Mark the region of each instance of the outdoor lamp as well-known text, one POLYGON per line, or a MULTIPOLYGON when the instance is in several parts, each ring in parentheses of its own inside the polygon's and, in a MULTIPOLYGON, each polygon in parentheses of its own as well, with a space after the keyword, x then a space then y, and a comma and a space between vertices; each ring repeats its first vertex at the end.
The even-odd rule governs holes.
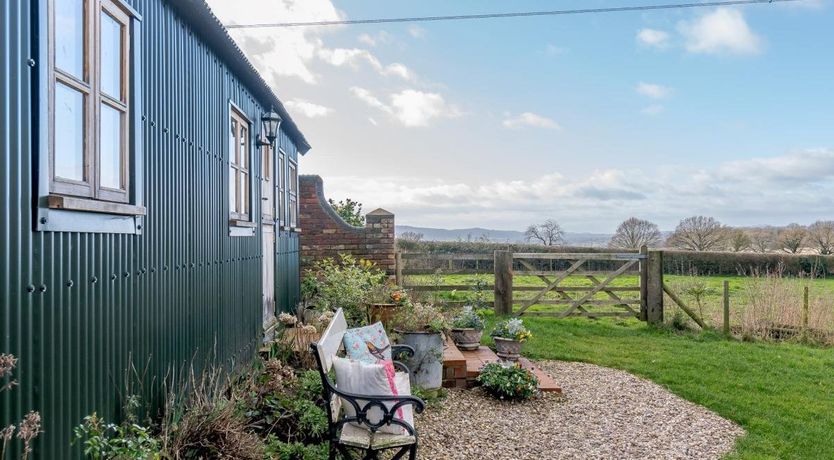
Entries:
POLYGON ((270 108, 270 111, 262 115, 262 134, 268 142, 261 141, 259 145, 273 145, 274 142, 277 136, 279 126, 282 120, 281 117, 270 108))

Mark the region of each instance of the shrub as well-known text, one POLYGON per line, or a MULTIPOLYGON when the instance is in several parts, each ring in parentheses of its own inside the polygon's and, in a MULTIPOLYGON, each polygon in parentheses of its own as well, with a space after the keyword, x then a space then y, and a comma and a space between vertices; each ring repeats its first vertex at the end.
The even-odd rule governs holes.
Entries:
POLYGON ((305 277, 304 284, 305 294, 311 297, 311 301, 321 309, 329 309, 334 310, 340 307, 344 310, 347 321, 352 327, 367 323, 366 305, 370 300, 372 294, 377 287, 383 285, 386 275, 375 267, 373 263, 363 260, 358 260, 347 254, 342 254, 338 262, 331 257, 317 262, 305 277))
POLYGON ((132 421, 128 420, 121 424, 107 423, 94 413, 84 418, 82 424, 74 429, 74 442, 79 441, 83 443, 83 451, 86 456, 95 459, 141 460, 159 459, 161 453, 159 440, 153 436, 149 428, 139 425, 132 421))
POLYGON ((538 390, 538 380, 533 373, 517 364, 506 366, 500 363, 489 363, 482 368, 480 374, 477 378, 477 382, 482 386, 487 393, 498 399, 505 400, 525 400, 530 398, 537 394, 538 390))
POLYGON ((434 305, 430 304, 416 303, 418 304, 407 305, 398 309, 391 321, 391 327, 396 330, 404 332, 443 332, 449 329, 449 324, 442 310, 434 305))
POLYGON ((459 315, 452 320, 452 328, 469 329, 484 330, 484 324, 483 320, 478 313, 474 310, 472 306, 465 306, 459 315))
MULTIPOLYGON (((21 456, 21 460, 26 460, 32 452, 31 442, 41 433, 41 417, 38 411, 30 411, 23 418, 17 427, 13 424, 0 429, 0 460, 5 458, 6 453, 9 442, 15 437, 23 442, 23 448, 21 456)), ((18 361, 14 355, 4 353, 0 355, 0 393, 13 389, 17 385, 17 381, 12 378, 13 373, 18 361)))
POLYGON ((524 342, 532 337, 532 333, 524 326, 523 321, 519 318, 514 318, 502 321, 497 324, 491 334, 493 338, 497 337, 506 339, 515 340, 519 342, 524 342))
POLYGON ((328 444, 308 445, 298 442, 287 443, 272 435, 267 442, 265 452, 268 458, 278 460, 323 460, 328 458, 329 450, 328 444))

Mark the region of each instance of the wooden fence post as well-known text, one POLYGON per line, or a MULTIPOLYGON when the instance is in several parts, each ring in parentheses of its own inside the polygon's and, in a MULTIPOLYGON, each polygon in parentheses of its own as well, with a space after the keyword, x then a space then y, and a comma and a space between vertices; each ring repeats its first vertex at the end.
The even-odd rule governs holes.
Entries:
POLYGON ((403 265, 402 252, 398 250, 395 254, 395 275, 397 287, 398 286, 402 287, 404 283, 403 276, 403 268, 402 263, 403 265))
POLYGON ((726 336, 730 336, 730 310, 729 287, 729 281, 724 279, 723 284, 723 331, 726 336))
POLYGON ((808 334, 809 312, 809 286, 804 286, 803 299, 802 322, 802 337, 803 341, 807 339, 808 334))
POLYGON ((644 257, 640 261, 639 270, 640 268, 640 314, 639 319, 642 321, 647 321, 648 315, 648 304, 647 300, 648 288, 648 249, 646 245, 643 245, 640 249, 640 255, 644 257))
POLYGON ((513 252, 509 251, 497 251, 494 252, 494 297, 495 313, 498 315, 511 315, 513 311, 513 252))
POLYGON ((663 304, 664 300, 663 281, 663 272, 662 251, 649 251, 647 261, 647 323, 656 325, 663 323, 663 304))

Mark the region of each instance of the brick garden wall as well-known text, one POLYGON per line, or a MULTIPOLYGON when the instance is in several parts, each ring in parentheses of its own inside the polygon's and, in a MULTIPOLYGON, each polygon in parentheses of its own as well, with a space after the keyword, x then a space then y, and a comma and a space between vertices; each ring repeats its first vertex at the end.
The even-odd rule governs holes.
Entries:
POLYGON ((317 261, 329 257, 337 258, 339 254, 347 253, 359 258, 373 261, 390 276, 395 276, 396 269, 395 250, 395 215, 381 208, 366 214, 366 227, 355 227, 348 224, 337 214, 328 203, 324 195, 322 177, 315 175, 301 175, 300 179, 300 225, 302 230, 300 236, 300 252, 302 271, 317 261))

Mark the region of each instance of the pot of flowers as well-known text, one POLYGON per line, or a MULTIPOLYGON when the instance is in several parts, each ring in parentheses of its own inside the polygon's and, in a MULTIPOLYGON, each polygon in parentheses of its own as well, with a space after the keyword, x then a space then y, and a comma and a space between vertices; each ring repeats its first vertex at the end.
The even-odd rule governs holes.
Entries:
POLYGON ((495 342, 496 348, 496 353, 500 358, 511 361, 517 361, 519 357, 522 344, 532 337, 532 333, 525 327, 521 319, 517 318, 513 318, 498 323, 495 327, 491 334, 495 342))
POLYGON ((412 385, 431 390, 440 388, 442 384, 442 377, 443 365, 442 361, 444 344, 443 333, 448 330, 448 323, 441 310, 434 305, 426 304, 409 304, 397 309, 396 313, 391 320, 392 326, 401 342, 412 347, 416 353, 404 363, 411 369, 412 385))
POLYGON ((472 306, 465 306, 459 315, 452 319, 450 335, 459 349, 466 350, 477 350, 479 347, 484 327, 484 323, 482 319, 472 306))
POLYGON ((374 295, 376 302, 369 304, 369 325, 378 322, 382 322, 385 327, 389 328, 392 320, 394 317, 398 307, 409 303, 407 292, 401 289, 391 289, 387 287, 374 295))

